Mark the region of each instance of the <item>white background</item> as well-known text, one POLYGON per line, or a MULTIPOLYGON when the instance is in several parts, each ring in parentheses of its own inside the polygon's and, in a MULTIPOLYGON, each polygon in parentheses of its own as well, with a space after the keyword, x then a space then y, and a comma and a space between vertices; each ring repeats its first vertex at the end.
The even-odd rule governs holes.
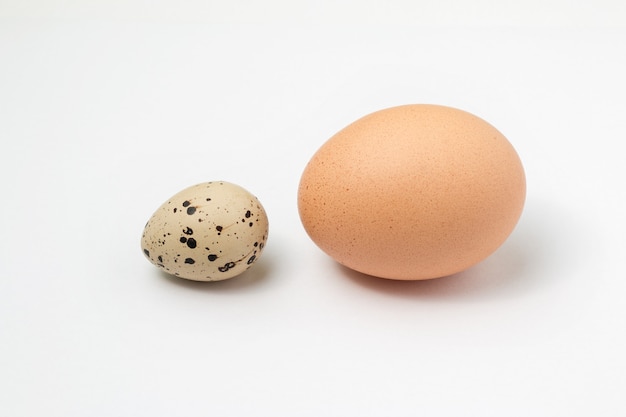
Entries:
POLYGON ((1 1, 0 9, 0 415, 5 416, 542 416, 614 416, 626 414, 626 221, 624 143, 626 136, 626 5, 620 1, 353 1, 345 2, 157 1, 1 1), (436 103, 462 108, 487 120, 505 134, 517 149, 527 172, 528 198, 520 223, 507 242, 488 260, 457 276, 422 282, 394 282, 363 276, 337 266, 310 241, 298 221, 296 195, 300 174, 316 149, 341 128, 371 111, 406 103, 436 103), (162 202, 189 184, 220 179, 238 183, 259 197, 271 219, 267 250, 254 268, 232 281, 196 283, 167 277, 145 260, 138 245, 145 222, 162 202))

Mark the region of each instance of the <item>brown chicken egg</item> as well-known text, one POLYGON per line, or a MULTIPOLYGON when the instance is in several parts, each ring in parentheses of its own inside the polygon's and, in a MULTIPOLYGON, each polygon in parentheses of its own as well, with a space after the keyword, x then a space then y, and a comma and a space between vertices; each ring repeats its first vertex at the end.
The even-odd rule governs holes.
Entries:
POLYGON ((524 170, 517 153, 507 139, 495 128, 483 120, 465 111, 438 105, 404 105, 372 113, 351 124, 332 137, 315 153, 302 174, 298 192, 298 209, 303 226, 310 237, 321 249, 338 262, 356 271, 383 278, 402 280, 420 280, 448 276, 473 266, 493 253, 510 235, 522 212, 526 191, 524 170))

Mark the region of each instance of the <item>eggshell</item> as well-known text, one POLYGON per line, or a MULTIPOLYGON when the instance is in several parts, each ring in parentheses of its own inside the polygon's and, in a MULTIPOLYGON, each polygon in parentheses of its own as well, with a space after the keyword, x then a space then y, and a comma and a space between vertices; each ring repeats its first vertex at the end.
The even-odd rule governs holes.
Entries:
POLYGON ((478 263, 496 250, 507 238, 514 228, 522 212, 526 190, 524 170, 516 151, 501 133, 485 121, 467 112, 445 106, 416 104, 390 108, 370 114, 346 127, 326 142, 311 159, 302 175, 298 192, 298 209, 303 226, 313 241, 325 252, 341 264, 366 274, 384 278, 403 280, 421 280, 451 275, 478 263))
POLYGON ((194 185, 174 195, 158 208, 146 224, 141 241, 141 246, 146 257, 154 264, 166 272, 179 277, 199 281, 219 281, 237 276, 252 266, 259 258, 264 248, 268 234, 268 219, 264 209, 258 199, 240 186, 224 181, 216 181, 194 185))

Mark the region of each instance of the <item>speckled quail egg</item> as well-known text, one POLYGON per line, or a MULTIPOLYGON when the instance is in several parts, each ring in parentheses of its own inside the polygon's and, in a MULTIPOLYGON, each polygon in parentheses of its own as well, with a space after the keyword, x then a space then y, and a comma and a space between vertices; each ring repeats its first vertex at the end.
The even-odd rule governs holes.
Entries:
POLYGON ((141 246, 146 257, 154 264, 166 272, 181 278, 198 281, 218 281, 235 277, 250 268, 259 258, 264 248, 268 235, 268 219, 265 211, 259 200, 245 189, 235 184, 224 181, 214 181, 195 185, 181 191, 170 198, 158 208, 146 224, 141 241, 141 246))

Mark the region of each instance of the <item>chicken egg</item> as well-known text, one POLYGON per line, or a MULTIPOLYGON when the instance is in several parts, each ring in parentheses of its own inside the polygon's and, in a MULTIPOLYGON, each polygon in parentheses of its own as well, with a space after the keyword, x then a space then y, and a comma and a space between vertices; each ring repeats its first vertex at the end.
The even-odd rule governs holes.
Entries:
POLYGON ((185 189, 170 198, 159 207, 146 224, 141 240, 141 247, 148 260, 166 272, 185 279, 200 281, 218 281, 235 277, 250 268, 259 258, 264 248, 268 235, 268 220, 265 210, 257 198, 240 186, 224 181, 216 181, 198 184, 185 189))
POLYGON ((480 118, 462 110, 436 105, 414 104, 380 110, 355 121, 332 137, 315 153, 302 174, 298 191, 298 209, 304 229, 319 248, 346 267, 377 277, 401 280, 420 280, 448 276, 473 266, 494 252, 512 232, 522 212, 526 191, 525 175, 521 161, 510 142, 495 128, 480 118))

